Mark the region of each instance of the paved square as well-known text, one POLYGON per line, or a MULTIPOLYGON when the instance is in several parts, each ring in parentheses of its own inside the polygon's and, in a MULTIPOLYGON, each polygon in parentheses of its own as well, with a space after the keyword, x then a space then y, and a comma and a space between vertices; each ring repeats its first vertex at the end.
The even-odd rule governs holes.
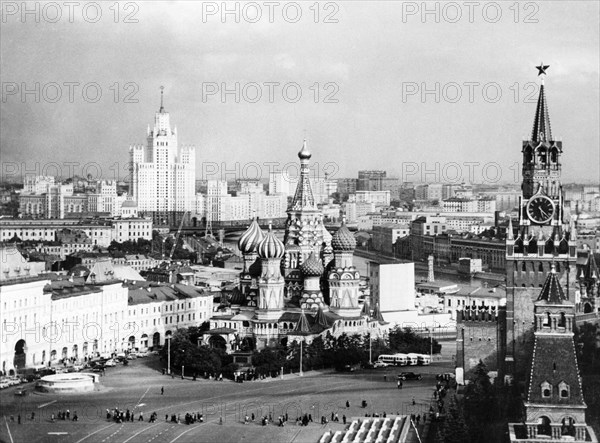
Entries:
POLYGON ((99 391, 87 394, 56 395, 33 393, 24 397, 14 396, 15 387, 3 390, 0 394, 3 415, 0 430, 0 439, 4 442, 71 442, 75 443, 206 442, 316 442, 327 429, 338 430, 343 428, 342 419, 373 414, 416 414, 428 411, 435 381, 435 374, 449 370, 451 365, 449 361, 409 369, 423 374, 422 381, 405 381, 401 390, 397 388, 395 376, 402 368, 390 368, 343 373, 310 371, 300 377, 294 374, 277 379, 240 383, 173 378, 160 374, 158 361, 156 357, 133 361, 130 365, 107 369, 106 375, 102 377, 99 391), (181 414, 182 420, 186 412, 203 414, 206 422, 190 425, 173 423, 165 420, 165 415, 181 414), (106 408, 135 411, 135 422, 119 423, 106 419, 106 408), (288 413, 289 421, 284 427, 260 425, 260 417, 271 415, 276 424, 278 416, 288 413), (51 422, 51 415, 67 409, 79 417, 78 422, 58 420, 51 422), (295 418, 306 413, 312 416, 313 422, 306 426, 297 426, 295 418), (331 419, 331 413, 339 415, 340 423, 320 424, 321 416, 331 419), (150 424, 148 420, 152 411, 158 414, 157 422, 150 424), (256 420, 245 426, 244 417, 254 414, 256 420), (367 401, 367 408, 361 408, 362 399, 367 401), (144 416, 144 422, 138 421, 140 411, 144 416), (17 424, 20 413, 22 424, 17 424))

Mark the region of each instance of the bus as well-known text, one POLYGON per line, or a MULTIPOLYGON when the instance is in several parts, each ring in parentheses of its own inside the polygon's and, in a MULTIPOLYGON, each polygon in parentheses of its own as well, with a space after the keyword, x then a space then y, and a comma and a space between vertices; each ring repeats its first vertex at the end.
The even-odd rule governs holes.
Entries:
POLYGON ((378 361, 391 365, 402 366, 407 364, 406 361, 406 356, 402 354, 388 355, 390 354, 383 354, 378 357, 378 361))
POLYGON ((413 365, 417 365, 418 363, 418 354, 412 353, 408 353, 410 354, 406 354, 407 360, 407 364, 412 366, 413 365))
POLYGON ((417 358, 418 360, 418 365, 430 365, 431 363, 431 357, 430 355, 422 354, 418 354, 417 358))

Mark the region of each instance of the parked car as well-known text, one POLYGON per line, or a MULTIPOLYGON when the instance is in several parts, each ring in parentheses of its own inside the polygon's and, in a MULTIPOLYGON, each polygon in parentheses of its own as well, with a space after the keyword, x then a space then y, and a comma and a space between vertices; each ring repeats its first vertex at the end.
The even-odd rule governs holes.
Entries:
POLYGON ((134 354, 131 353, 127 355, 127 360, 133 360, 137 358, 138 357, 134 354))
POLYGON ((117 363, 116 362, 116 361, 112 359, 108 359, 104 364, 104 366, 109 367, 115 367, 117 363))
POLYGON ((16 396, 26 396, 28 395, 28 391, 25 389, 19 389, 14 392, 15 397, 16 396))
POLYGON ((384 368, 388 366, 388 364, 382 361, 377 361, 373 363, 374 368, 384 368))
POLYGON ((455 378, 455 374, 451 373, 442 373, 437 375, 436 376, 436 380, 441 381, 447 381, 454 380, 455 378))
POLYGON ((400 380, 419 380, 423 379, 421 374, 417 374, 413 372, 403 372, 399 374, 398 374, 397 378, 400 380))
POLYGON ((147 357, 149 354, 149 352, 145 351, 138 351, 137 353, 136 351, 136 356, 139 358, 147 357))

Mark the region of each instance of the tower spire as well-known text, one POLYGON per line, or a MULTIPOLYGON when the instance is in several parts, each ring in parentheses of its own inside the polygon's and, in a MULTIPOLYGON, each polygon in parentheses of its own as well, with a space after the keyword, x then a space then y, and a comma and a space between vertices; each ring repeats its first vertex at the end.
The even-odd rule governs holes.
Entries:
POLYGON ((164 113, 165 112, 163 104, 164 88, 164 86, 160 86, 161 94, 161 99, 159 112, 162 113, 164 113))
POLYGON ((299 181, 297 187, 292 203, 291 208, 294 210, 311 209, 311 210, 316 208, 315 201, 310 182, 310 176, 309 178, 310 171, 309 162, 312 155, 308 149, 306 137, 305 138, 301 149, 298 155, 301 164, 299 181))
MULTIPOLYGON (((542 81, 540 86, 540 90, 532 132, 531 141, 535 142, 550 141, 552 140, 552 136, 549 115, 547 107, 547 102, 544 87, 544 79, 542 76, 542 81)), ((535 68, 538 69, 538 75, 547 75, 546 71, 550 66, 541 64, 535 68)))

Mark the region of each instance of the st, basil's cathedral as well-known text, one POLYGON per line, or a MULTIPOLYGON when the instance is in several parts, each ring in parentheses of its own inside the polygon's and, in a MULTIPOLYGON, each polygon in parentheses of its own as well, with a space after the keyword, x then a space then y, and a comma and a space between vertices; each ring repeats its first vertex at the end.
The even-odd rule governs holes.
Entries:
POLYGON ((204 336, 205 344, 225 346, 227 351, 238 350, 241 346, 261 348, 302 340, 309 343, 317 336, 330 334, 335 337, 345 333, 349 335, 370 333, 375 336, 381 335, 386 327, 378 307, 371 308, 361 283, 360 274, 352 262, 356 240, 344 223, 332 236, 324 226, 322 213, 317 207, 310 183, 310 163, 311 155, 305 140, 298 156, 300 160, 300 175, 296 191, 288 209, 283 242, 279 239, 271 228, 265 233, 255 219, 237 242, 244 264, 239 287, 232 295, 227 311, 213 316, 210 320, 210 329, 204 336), (366 300, 359 304, 359 297, 366 300))

